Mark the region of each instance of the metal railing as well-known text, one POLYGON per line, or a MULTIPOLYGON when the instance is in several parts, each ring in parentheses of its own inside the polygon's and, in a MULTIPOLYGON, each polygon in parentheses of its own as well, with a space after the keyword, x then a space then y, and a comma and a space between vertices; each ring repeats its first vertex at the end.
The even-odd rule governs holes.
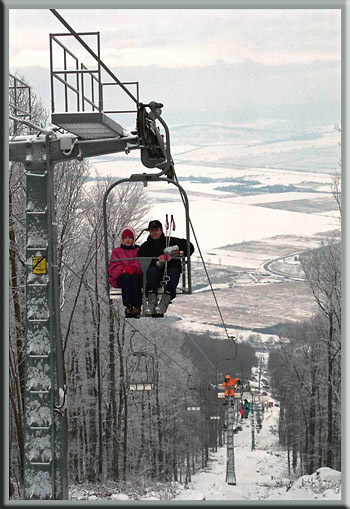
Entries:
POLYGON ((94 111, 108 113, 136 113, 139 102, 139 83, 135 81, 121 82, 103 63, 100 57, 100 32, 88 32, 76 33, 71 29, 72 33, 60 33, 50 34, 50 73, 51 95, 51 111, 53 114, 56 110, 56 89, 57 83, 62 84, 63 106, 62 110, 66 113, 71 112, 77 112, 94 111), (104 110, 105 96, 105 87, 116 86, 125 92, 136 104, 136 109, 112 109, 104 110), (79 59, 60 39, 74 37, 88 53, 90 53, 96 62, 96 68, 89 68, 83 63, 79 59), (97 53, 94 53, 81 38, 87 36, 96 36, 97 53), (113 81, 103 81, 102 76, 103 69, 111 77, 113 81), (60 54, 62 61, 61 67, 57 65, 57 49, 61 50, 60 54), (133 85, 136 87, 136 98, 127 87, 133 85), (69 93, 73 96, 73 106, 69 93))
MULTIPOLYGON (((32 108, 31 87, 19 78, 10 73, 9 74, 9 108, 10 118, 14 123, 14 136, 17 132, 18 126, 16 119, 17 118, 27 125, 32 119, 32 108)), ((33 130, 29 123, 29 131, 31 135, 33 130)))

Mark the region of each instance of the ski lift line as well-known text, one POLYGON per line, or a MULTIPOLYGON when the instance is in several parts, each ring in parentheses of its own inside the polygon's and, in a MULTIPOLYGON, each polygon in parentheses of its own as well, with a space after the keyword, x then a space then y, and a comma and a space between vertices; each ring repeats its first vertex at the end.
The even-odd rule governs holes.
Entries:
POLYGON ((95 59, 100 65, 117 83, 129 96, 137 105, 139 101, 134 96, 120 81, 114 74, 103 62, 95 53, 73 29, 64 19, 57 11, 56 9, 49 9, 61 22, 82 45, 95 59))
POLYGON ((191 220, 190 219, 190 224, 193 234, 198 250, 208 281, 210 287, 217 307, 219 315, 223 325, 226 334, 228 339, 232 339, 232 336, 229 335, 227 328, 225 323, 216 297, 214 289, 211 282, 209 274, 207 270, 205 262, 201 251, 198 242, 191 220))
POLYGON ((26 125, 35 129, 42 133, 49 135, 53 135, 53 131, 49 131, 43 128, 38 126, 35 124, 31 122, 16 116, 9 114, 9 117, 10 119, 20 123, 26 124, 26 125))
MULTIPOLYGON (((198 250, 208 281, 210 287, 217 307, 222 323, 226 333, 228 339, 235 341, 232 336, 229 335, 217 300, 210 278, 209 274, 207 270, 205 262, 195 233, 191 219, 189 217, 189 223, 191 227, 192 231, 198 250)), ((174 177, 178 183, 178 179, 174 169, 174 177)))
POLYGON ((145 340, 149 342, 161 353, 166 357, 172 362, 182 369, 184 372, 190 376, 191 374, 182 366, 170 356, 163 351, 158 345, 148 338, 140 331, 137 329, 125 318, 125 322, 144 338, 145 340))

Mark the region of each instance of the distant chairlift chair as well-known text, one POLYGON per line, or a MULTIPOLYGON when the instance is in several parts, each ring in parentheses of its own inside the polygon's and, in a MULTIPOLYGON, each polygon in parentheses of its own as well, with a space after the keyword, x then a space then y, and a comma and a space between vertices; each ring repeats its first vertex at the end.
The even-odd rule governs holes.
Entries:
POLYGON ((154 388, 155 380, 155 368, 154 357, 149 353, 141 351, 136 351, 129 354, 126 359, 126 372, 127 386, 129 391, 150 391, 154 388))

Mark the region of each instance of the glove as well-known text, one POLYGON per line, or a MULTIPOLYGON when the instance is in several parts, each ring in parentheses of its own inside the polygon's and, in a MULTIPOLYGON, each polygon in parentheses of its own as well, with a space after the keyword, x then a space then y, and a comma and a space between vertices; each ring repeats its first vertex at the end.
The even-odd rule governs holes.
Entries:
POLYGON ((156 266, 161 269, 162 268, 164 267, 165 263, 165 261, 167 261, 171 260, 171 257, 167 254, 163 254, 158 257, 158 261, 156 262, 156 266))
POLYGON ((168 254, 162 254, 164 255, 160 255, 158 258, 159 261, 163 262, 171 260, 171 256, 168 254))
POLYGON ((179 255, 179 246, 175 245, 176 246, 170 246, 167 248, 165 248, 163 252, 167 254, 172 258, 174 258, 179 255))
POLYGON ((135 273, 136 271, 135 267, 133 266, 127 265, 129 266, 124 267, 122 273, 125 273, 131 275, 135 273))
POLYGON ((237 386, 240 385, 241 385, 241 381, 239 379, 236 384, 237 386))

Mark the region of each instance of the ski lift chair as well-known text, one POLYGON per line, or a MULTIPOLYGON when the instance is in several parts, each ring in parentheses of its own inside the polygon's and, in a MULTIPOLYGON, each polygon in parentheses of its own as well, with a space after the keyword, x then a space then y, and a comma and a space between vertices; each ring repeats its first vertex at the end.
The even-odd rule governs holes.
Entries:
POLYGON ((127 386, 129 391, 150 391, 154 388, 155 380, 155 364, 153 355, 142 351, 136 351, 129 354, 126 359, 126 372, 127 386))
MULTIPOLYGON (((176 289, 176 295, 182 295, 186 293, 191 293, 188 291, 187 280, 187 262, 186 258, 183 254, 175 258, 181 260, 181 266, 180 279, 179 284, 176 289)), ((147 270, 152 260, 158 258, 146 257, 136 257, 138 258, 133 258, 117 259, 120 260, 129 260, 136 259, 140 264, 141 268, 143 272, 143 289, 146 285, 146 276, 147 270)), ((122 295, 122 291, 121 288, 110 288, 109 292, 109 296, 110 300, 120 299, 122 295)), ((157 293, 160 295, 164 293, 164 287, 160 286, 157 293)), ((151 315, 157 317, 164 316, 162 315, 151 315)), ((143 314, 139 316, 150 316, 148 315, 143 315, 143 314)), ((113 259, 109 259, 109 261, 113 261, 113 259)))
MULTIPOLYGON (((148 173, 132 174, 129 178, 121 179, 111 184, 105 193, 103 201, 104 238, 105 256, 106 289, 110 302, 122 294, 117 288, 110 291, 110 286, 108 280, 108 274, 109 256, 110 250, 108 244, 107 207, 107 199, 110 193, 117 185, 127 182, 142 182, 144 187, 148 187, 148 183, 155 182, 164 182, 173 184, 178 188, 185 210, 186 229, 187 251, 184 256, 180 257, 182 261, 182 287, 178 285, 177 294, 192 294, 191 275, 190 246, 190 225, 188 199, 185 191, 174 179, 175 176, 173 162, 170 152, 170 139, 169 130, 167 125, 161 116, 161 103, 152 102, 147 105, 140 103, 138 105, 137 122, 137 130, 141 152, 141 163, 148 168, 157 168, 161 170, 158 174, 148 173), (156 125, 156 118, 163 125, 166 137, 166 144, 156 125), (146 106, 151 109, 148 113, 146 109, 146 106)), ((146 303, 146 296, 145 292, 146 284, 146 272, 153 258, 149 257, 138 258, 143 274, 143 309, 145 309, 146 303)), ((146 315, 143 311, 139 316, 146 317, 161 317, 164 315, 146 315)))
MULTIPOLYGON (((176 289, 176 295, 192 294, 191 281, 191 270, 190 255, 180 252, 179 256, 175 258, 181 261, 181 268, 179 284, 176 289)), ((136 257, 134 258, 117 259, 120 260, 131 260, 135 259, 139 262, 143 275, 143 296, 142 300, 143 304, 143 309, 145 309, 147 301, 147 297, 145 292, 146 286, 146 277, 147 271, 152 261, 159 259, 156 257, 136 257)), ((121 300, 122 290, 119 288, 110 288, 108 280, 108 263, 114 260, 108 257, 108 250, 107 252, 106 271, 108 292, 110 301, 117 299, 121 300)), ((143 317, 163 317, 163 314, 159 314, 147 315, 143 312, 138 316, 143 317)), ((164 292, 164 286, 160 286, 157 293, 160 295, 164 292)), ((190 253, 190 244, 188 238, 187 248, 187 252, 190 253)), ((104 249, 108 249, 106 245, 104 249)), ((147 231, 145 228, 143 231, 147 231)))
POLYGON ((195 388, 190 388, 192 389, 186 389, 184 394, 185 404, 186 410, 189 411, 196 412, 201 410, 201 401, 200 394, 199 390, 195 388), (195 394, 193 394, 193 391, 195 391, 195 394))
POLYGON ((235 349, 235 353, 234 357, 228 357, 221 359, 219 359, 216 363, 215 368, 216 378, 217 384, 216 384, 218 392, 217 393, 217 398, 221 399, 225 399, 225 392, 224 392, 222 383, 218 380, 222 380, 224 376, 222 372, 218 372, 218 364, 226 361, 233 362, 237 362, 240 364, 241 370, 241 389, 239 394, 235 392, 234 399, 241 399, 242 395, 243 383, 243 366, 242 362, 238 359, 236 358, 237 354, 237 346, 235 342, 234 341, 235 349))
POLYGON ((196 378, 192 375, 188 375, 187 382, 187 388, 185 391, 184 396, 186 409, 189 411, 201 411, 201 402, 202 392, 201 388, 194 384, 196 383, 191 383, 190 378, 196 378))

